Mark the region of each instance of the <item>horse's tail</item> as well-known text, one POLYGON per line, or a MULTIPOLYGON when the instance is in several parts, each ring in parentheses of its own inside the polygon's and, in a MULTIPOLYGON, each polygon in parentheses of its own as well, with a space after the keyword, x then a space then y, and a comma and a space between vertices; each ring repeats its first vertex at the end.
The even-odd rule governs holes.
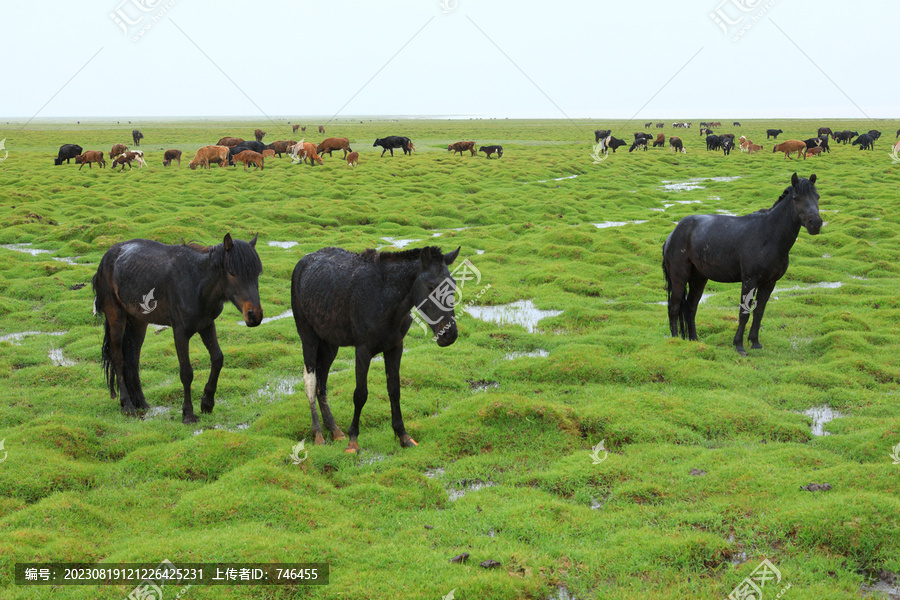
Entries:
POLYGON ((117 390, 116 372, 113 365, 111 347, 111 335, 109 323, 103 311, 103 300, 107 292, 105 288, 101 274, 103 270, 103 262, 101 259, 101 264, 91 281, 93 290, 95 295, 94 300, 93 311, 96 318, 103 318, 104 336, 101 346, 101 363, 110 392, 111 397, 115 399, 117 390))
MULTIPOLYGON (((684 339, 686 339, 687 333, 686 319, 685 316, 688 306, 687 299, 687 291, 686 289, 681 299, 678 300, 679 304, 678 321, 677 320, 678 334, 684 339)), ((671 306, 672 300, 673 286, 670 274, 664 257, 662 266, 664 274, 667 296, 667 309, 671 306)))

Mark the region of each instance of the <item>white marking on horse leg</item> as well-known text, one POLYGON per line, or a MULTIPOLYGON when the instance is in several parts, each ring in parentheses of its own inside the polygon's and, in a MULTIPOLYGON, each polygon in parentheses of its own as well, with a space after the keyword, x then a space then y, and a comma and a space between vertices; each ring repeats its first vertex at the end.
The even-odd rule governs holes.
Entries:
POLYGON ((308 398, 311 407, 315 408, 317 385, 316 374, 307 370, 305 366, 303 376, 306 394, 308 398))

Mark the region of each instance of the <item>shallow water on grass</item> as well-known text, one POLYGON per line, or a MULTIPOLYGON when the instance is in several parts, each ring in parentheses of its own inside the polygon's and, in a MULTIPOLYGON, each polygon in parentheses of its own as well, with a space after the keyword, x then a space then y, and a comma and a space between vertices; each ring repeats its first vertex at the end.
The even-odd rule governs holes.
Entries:
POLYGON ((277 247, 285 249, 289 249, 294 246, 299 245, 299 242, 293 241, 269 241, 268 245, 272 247, 277 247))
POLYGON ((549 357, 549 351, 541 349, 536 350, 527 352, 522 351, 518 351, 507 353, 504 358, 506 360, 514 360, 518 358, 527 357, 549 357))
POLYGON ((68 367, 75 366, 75 361, 65 357, 62 350, 58 348, 49 349, 48 356, 52 364, 59 367, 68 367))
POLYGON ((143 416, 143 420, 150 420, 154 419, 161 418, 169 414, 172 410, 172 408, 167 406, 155 406, 150 408, 149 408, 143 416))
MULTIPOLYGON (((22 243, 16 244, 0 245, 0 247, 13 251, 27 253, 33 256, 36 256, 40 254, 50 254, 54 251, 43 249, 31 248, 32 244, 30 243, 22 243)), ((80 264, 75 262, 75 257, 49 257, 56 261, 72 265, 80 264)))
POLYGON ((533 183, 542 183, 552 181, 560 181, 564 180, 577 178, 579 176, 577 174, 556 178, 542 180, 538 180, 534 182, 526 182, 526 184, 533 183))
MULTIPOLYGON (((260 324, 264 324, 275 321, 291 317, 293 317, 293 313, 292 310, 288 310, 273 317, 264 317, 260 324)), ((238 325, 246 326, 246 323, 242 320, 237 322, 238 325)))
POLYGON ((810 417, 813 421, 811 428, 812 434, 815 436, 831 435, 832 434, 824 431, 824 426, 829 422, 837 418, 845 417, 846 415, 838 412, 825 405, 820 406, 801 411, 801 414, 810 417))
POLYGON ((595 227, 600 228, 619 227, 624 226, 630 224, 637 224, 646 223, 646 220, 637 220, 633 221, 627 221, 619 222, 609 221, 601 223, 593 223, 595 227))
POLYGON ((529 333, 534 333, 535 328, 539 321, 545 318, 561 315, 563 311, 538 309, 531 300, 521 300, 506 305, 488 306, 473 306, 464 308, 470 315, 480 320, 501 324, 514 324, 524 326, 529 333))
POLYGON ((383 248, 391 247, 401 249, 411 244, 422 240, 418 239, 403 239, 387 237, 381 237, 382 241, 383 240, 389 243, 388 244, 379 246, 375 250, 380 250, 383 248))
POLYGON ((446 472, 444 468, 439 467, 432 469, 426 470, 424 473, 425 476, 431 478, 439 478, 443 476, 446 472))
POLYGON ((8 334, 0 336, 0 342, 9 342, 14 345, 20 345, 21 341, 27 336, 39 336, 43 335, 50 336, 61 336, 66 334, 66 331, 50 332, 28 331, 24 332, 8 334))
POLYGON ((575 596, 571 594, 568 588, 564 585, 560 585, 557 589, 556 593, 550 596, 548 596, 547 600, 577 600, 575 596))
POLYGON ((729 182, 741 178, 741 176, 732 176, 728 177, 723 177, 691 178, 685 181, 663 180, 661 189, 665 191, 688 191, 696 189, 705 189, 705 186, 699 185, 702 181, 729 182))
POLYGON ((490 481, 486 482, 479 480, 464 484, 463 488, 448 487, 447 490, 450 501, 455 501, 463 497, 468 493, 475 492, 488 487, 492 487, 496 485, 496 483, 490 481))
POLYGON ((301 382, 301 377, 284 377, 268 381, 264 388, 257 389, 257 396, 270 402, 278 401, 285 396, 295 394, 295 386, 301 382))

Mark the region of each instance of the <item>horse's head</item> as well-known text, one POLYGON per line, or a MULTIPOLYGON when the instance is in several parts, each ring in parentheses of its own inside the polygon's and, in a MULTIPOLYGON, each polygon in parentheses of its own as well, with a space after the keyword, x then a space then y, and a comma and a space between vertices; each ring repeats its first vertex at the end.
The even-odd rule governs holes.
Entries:
POLYGON ((258 235, 249 242, 232 239, 229 233, 224 236, 224 255, 223 262, 226 286, 225 295, 241 312, 248 327, 254 327, 260 324, 263 318, 263 310, 260 303, 258 285, 258 278, 262 271, 262 265, 255 248, 258 235))
POLYGON ((454 307, 457 287, 448 267, 457 258, 460 248, 444 256, 436 247, 425 247, 421 253, 421 270, 414 283, 412 291, 414 305, 419 310, 437 338, 437 344, 442 347, 451 345, 458 336, 454 307))
POLYGON ((819 195, 815 187, 816 175, 812 173, 808 179, 800 179, 795 172, 791 178, 793 210, 802 224, 812 236, 819 233, 823 224, 818 207, 819 195))

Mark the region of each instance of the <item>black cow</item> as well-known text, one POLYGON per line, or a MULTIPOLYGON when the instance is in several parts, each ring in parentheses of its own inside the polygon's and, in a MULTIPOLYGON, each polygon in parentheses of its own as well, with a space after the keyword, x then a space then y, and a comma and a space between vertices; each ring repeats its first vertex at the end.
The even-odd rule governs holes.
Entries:
POLYGON ((68 165, 70 160, 82 154, 83 150, 81 146, 73 144, 66 144, 61 146, 58 153, 58 157, 54 161, 54 165, 61 165, 64 160, 68 165))
POLYGON ((634 135, 635 140, 642 139, 652 140, 653 138, 652 134, 647 133, 643 132, 636 132, 634 135))
POLYGON ((881 135, 881 132, 873 129, 868 132, 871 136, 872 135, 874 139, 879 139, 881 135))
POLYGON ((605 138, 611 135, 611 130, 595 130, 595 143, 599 143, 601 139, 605 138))
POLYGON ((895 139, 898 138, 900 138, 900 129, 898 129, 896 134, 895 139))
POLYGON ((736 121, 734 123, 733 121, 733 126, 739 126, 737 127, 741 126, 741 123, 736 121))
POLYGON ((779 129, 767 129, 767 141, 771 137, 776 139, 777 141, 777 136, 782 133, 783 133, 783 130, 779 129))
POLYGON ((479 148, 479 152, 485 152, 489 160, 493 153, 497 153, 498 158, 502 157, 503 153, 503 148, 499 145, 492 145, 488 146, 482 146, 479 148))
POLYGON ((822 147, 823 152, 830 152, 827 136, 821 137, 811 138, 804 141, 808 150, 814 147, 822 147))
POLYGON ((820 127, 817 132, 817 136, 821 138, 826 136, 827 135, 834 136, 834 132, 828 127, 820 127))
POLYGON ((615 153, 617 148, 627 145, 623 140, 610 136, 607 146, 615 153))
POLYGON ((140 144, 140 139, 143 139, 143 133, 136 129, 132 132, 134 144, 135 146, 139 146, 140 144))
POLYGON ((267 149, 267 145, 252 139, 251 141, 245 141, 239 144, 229 148, 229 166, 234 166, 233 157, 241 152, 245 150, 251 150, 260 154, 267 149))
POLYGON ((730 152, 735 146, 733 138, 723 138, 721 142, 721 148, 725 156, 729 156, 730 152))
POLYGON ((648 139, 643 137, 635 139, 632 145, 629 150, 629 152, 633 152, 636 149, 641 149, 645 151, 647 150, 648 139))
POLYGON ((722 147, 722 143, 723 137, 716 135, 709 135, 706 139, 707 150, 717 150, 722 147))
POLYGON ((855 137, 859 135, 858 132, 847 130, 842 130, 844 131, 834 132, 833 138, 835 141, 840 142, 846 145, 849 142, 855 137))
POLYGON ((859 136, 856 140, 852 142, 852 145, 859 145, 861 150, 867 149, 872 150, 874 149, 874 142, 876 138, 872 134, 866 133, 859 136))
POLYGON ((679 137, 671 136, 669 139, 670 147, 672 151, 686 153, 683 147, 683 142, 679 137))
POLYGON ((410 154, 411 156, 412 151, 410 147, 411 143, 410 138, 402 136, 387 136, 389 137, 376 139, 372 147, 379 146, 383 147, 382 158, 386 151, 390 150, 392 157, 393 155, 393 149, 400 148, 403 150, 404 154, 410 154))

